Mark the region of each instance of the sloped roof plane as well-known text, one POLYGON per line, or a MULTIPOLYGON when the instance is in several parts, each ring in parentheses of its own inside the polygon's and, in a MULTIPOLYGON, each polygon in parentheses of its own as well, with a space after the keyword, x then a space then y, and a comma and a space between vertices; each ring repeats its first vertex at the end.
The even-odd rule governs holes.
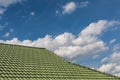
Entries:
POLYGON ((59 57, 46 49, 42 48, 37 48, 21 46, 10 45, 6 44, 1 44, 0 42, 0 80, 120 80, 120 78, 97 71, 91 69, 83 66, 71 63, 59 57))

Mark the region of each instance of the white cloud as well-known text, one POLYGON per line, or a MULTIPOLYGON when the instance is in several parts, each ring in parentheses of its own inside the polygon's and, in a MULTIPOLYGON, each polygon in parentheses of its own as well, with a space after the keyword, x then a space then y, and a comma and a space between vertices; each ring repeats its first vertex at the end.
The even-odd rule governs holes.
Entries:
MULTIPOLYGON (((71 2, 67 3, 63 6, 62 7, 63 9, 62 14, 70 14, 76 10, 78 8, 82 8, 87 7, 89 2, 87 1, 83 2, 79 2, 81 3, 74 2, 71 2)), ((58 10, 56 10, 56 14, 57 14, 61 11, 58 10)))
POLYGON ((100 20, 96 23, 92 23, 80 33, 80 35, 87 36, 97 36, 104 32, 105 30, 110 28, 111 27, 116 25, 120 25, 120 22, 116 21, 110 21, 104 20, 100 20), (96 28, 96 26, 97 26, 97 27, 96 28))
POLYGON ((65 14, 69 14, 73 12, 73 10, 74 12, 77 7, 77 4, 74 2, 70 2, 68 3, 67 4, 63 6, 63 12, 61 13, 65 14))
POLYGON ((103 71, 101 72, 106 72, 110 73, 116 66, 115 64, 111 63, 107 64, 103 64, 98 70, 103 71))
POLYGON ((18 38, 13 38, 13 39, 9 41, 8 39, 6 42, 7 43, 13 44, 20 45, 21 41, 18 40, 18 38))
MULTIPOLYGON (((120 43, 118 42, 117 44, 116 39, 113 39, 108 43, 112 44, 112 45, 111 50, 113 53, 110 55, 106 57, 101 60, 102 65, 100 66, 98 70, 102 71, 103 72, 104 72, 118 76, 120 76, 120 43), (114 43, 116 42, 116 44, 113 44, 114 43)), ((118 24, 118 23, 117 22, 117 24, 118 24)))
POLYGON ((55 54, 56 53, 61 56, 67 58, 73 59, 79 57, 83 55, 95 55, 99 53, 100 52, 104 51, 108 49, 102 41, 99 41, 94 43, 83 45, 85 46, 79 45, 69 46, 63 47, 65 46, 58 48, 59 49, 55 50, 55 54))
MULTIPOLYGON (((117 52, 114 53, 110 56, 111 60, 111 62, 115 62, 114 63, 120 61, 120 53, 115 53, 117 52)), ((119 62, 119 63, 120 63, 120 62, 119 62)))
POLYGON ((81 32, 79 35, 79 37, 73 41, 74 44, 79 45, 83 45, 83 46, 87 44, 94 43, 102 40, 99 40, 97 36, 98 36, 104 32, 108 27, 108 24, 112 22, 109 22, 105 20, 100 20, 96 23, 92 23, 83 30, 81 32))
POLYGON ((109 43, 111 44, 117 41, 115 40, 117 39, 112 39, 109 43))
POLYGON ((99 37, 104 31, 112 26, 114 26, 118 23, 120 22, 114 21, 108 21, 104 20, 100 20, 97 22, 91 23, 91 24, 86 27, 86 28, 82 30, 78 36, 73 35, 72 33, 68 33, 66 32, 55 37, 55 38, 49 35, 46 35, 46 36, 42 38, 38 38, 38 39, 33 41, 29 40, 27 40, 21 41, 17 39, 19 38, 14 38, 11 40, 3 41, 2 39, 0 42, 4 43, 20 45, 28 46, 39 47, 43 47, 48 49, 54 52, 58 55, 72 61, 78 59, 83 56, 88 55, 92 57, 90 58, 95 58, 97 56, 98 58, 100 54, 98 53, 108 50, 108 48, 106 44, 107 43, 105 43, 100 39, 99 38, 99 37))
POLYGON ((107 63, 102 65, 98 70, 104 72, 116 75, 116 76, 120 76, 120 52, 115 53, 117 52, 114 53, 108 57, 104 58, 102 61, 106 60, 107 62, 107 63))

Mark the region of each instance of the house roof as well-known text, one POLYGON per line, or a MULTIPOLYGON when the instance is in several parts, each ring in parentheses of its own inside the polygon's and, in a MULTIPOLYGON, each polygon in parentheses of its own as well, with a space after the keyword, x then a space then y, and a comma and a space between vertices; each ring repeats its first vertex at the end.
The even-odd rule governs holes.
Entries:
POLYGON ((44 48, 36 48, 32 47, 18 46, 14 45, 2 44, 0 42, 0 76, 0 80, 120 80, 120 78, 94 70, 86 67, 69 62, 60 57, 56 55, 50 51, 44 48))

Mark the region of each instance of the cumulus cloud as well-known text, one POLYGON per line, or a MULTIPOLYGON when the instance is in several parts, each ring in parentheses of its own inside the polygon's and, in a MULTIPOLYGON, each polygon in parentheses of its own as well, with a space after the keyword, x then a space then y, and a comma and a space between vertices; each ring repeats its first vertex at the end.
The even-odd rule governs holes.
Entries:
POLYGON ((111 63, 107 64, 103 64, 99 69, 100 71, 105 72, 111 72, 112 69, 113 71, 116 66, 115 64, 111 63))
POLYGON ((18 38, 13 38, 12 40, 8 40, 4 41, 5 40, 0 40, 1 43, 5 43, 10 44, 20 45, 21 41, 18 40, 18 38))
MULTIPOLYGON (((120 43, 115 42, 117 43, 112 45, 114 46, 111 47, 112 50, 112 54, 106 57, 101 60, 102 65, 100 66, 98 70, 104 72, 112 74, 118 76, 120 76, 120 43)), ((114 43, 116 40, 117 39, 112 39, 110 42, 110 44, 114 43)))
POLYGON ((101 61, 104 62, 102 61, 107 61, 107 63, 102 65, 98 70, 104 72, 116 75, 116 76, 120 76, 120 52, 116 52, 118 53, 114 52, 113 54, 108 57, 105 58, 101 61))
MULTIPOLYGON (((114 53, 110 56, 111 60, 111 62, 113 62, 114 63, 120 61, 120 52, 118 53, 114 52, 116 53, 114 53)), ((120 63, 120 62, 119 62, 119 63, 120 63)))
POLYGON ((89 25, 84 29, 80 32, 78 36, 76 36, 71 33, 66 32, 55 37, 54 37, 50 35, 46 35, 46 36, 42 38, 38 38, 38 39, 33 41, 29 40, 25 40, 21 41, 17 38, 13 38, 12 40, 8 40, 4 41, 5 40, 0 40, 0 42, 4 43, 20 45, 29 46, 37 47, 41 47, 46 48, 52 51, 58 55, 66 59, 74 61, 72 60, 74 60, 78 59, 83 56, 88 55, 89 55, 93 58, 97 57, 95 56, 99 57, 99 53, 104 51, 108 50, 108 48, 105 42, 102 41, 99 37, 104 31, 112 26, 114 26, 118 24, 119 22, 120 24, 120 22, 116 21, 108 21, 104 20, 100 20, 97 22, 92 23, 89 25))
POLYGON ((88 6, 89 2, 87 1, 83 2, 79 2, 81 3, 77 2, 69 2, 62 6, 62 12, 61 10, 59 11, 60 10, 56 10, 56 14, 59 14, 61 11, 64 16, 64 14, 70 14, 74 12, 77 8, 83 8, 88 6))

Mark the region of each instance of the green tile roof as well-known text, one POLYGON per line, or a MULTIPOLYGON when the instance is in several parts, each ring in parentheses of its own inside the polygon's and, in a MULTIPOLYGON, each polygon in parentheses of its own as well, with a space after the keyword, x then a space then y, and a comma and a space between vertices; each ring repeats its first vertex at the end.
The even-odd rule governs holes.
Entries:
POLYGON ((51 52, 43 48, 35 48, 31 47, 17 46, 4 44, 0 44, 0 80, 120 80, 120 78, 117 78, 117 77, 102 73, 101 72, 90 69, 89 68, 78 65, 68 62, 65 60, 57 56, 51 52))

